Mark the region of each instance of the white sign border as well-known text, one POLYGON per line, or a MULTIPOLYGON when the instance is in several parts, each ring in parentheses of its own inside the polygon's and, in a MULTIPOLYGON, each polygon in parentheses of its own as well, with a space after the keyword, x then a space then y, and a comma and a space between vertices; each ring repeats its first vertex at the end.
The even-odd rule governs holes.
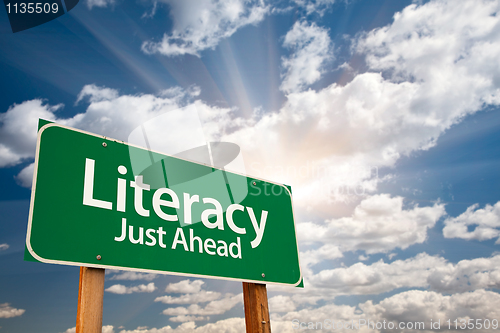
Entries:
POLYGON ((296 229, 292 195, 286 185, 230 171, 231 173, 250 178, 271 183, 275 185, 282 186, 289 194, 292 206, 293 227, 294 227, 299 268, 299 279, 296 283, 292 284, 261 280, 253 280, 197 274, 173 272, 136 268, 83 263, 73 262, 69 261, 55 260, 43 258, 35 253, 30 243, 32 224, 33 209, 36 189, 36 184, 41 136, 45 130, 51 127, 57 127, 100 138, 104 140, 113 141, 141 149, 157 153, 162 155, 171 157, 206 166, 223 171, 222 169, 209 165, 170 155, 159 152, 135 145, 127 143, 123 141, 92 133, 51 122, 42 126, 38 131, 34 167, 34 171, 32 183, 30 205, 26 241, 26 246, 30 254, 37 260, 43 263, 76 266, 80 266, 105 269, 112 269, 169 275, 183 276, 215 279, 262 284, 268 284, 288 286, 292 286, 296 287, 303 281, 303 277, 301 268, 296 229))

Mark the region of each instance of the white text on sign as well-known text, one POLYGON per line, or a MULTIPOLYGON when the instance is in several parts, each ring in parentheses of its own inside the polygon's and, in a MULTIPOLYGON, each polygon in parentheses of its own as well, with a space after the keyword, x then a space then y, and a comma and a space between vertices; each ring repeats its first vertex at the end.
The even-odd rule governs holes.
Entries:
MULTIPOLYGON (((182 207, 184 214, 184 224, 192 224, 192 205, 196 203, 207 206, 201 214, 200 219, 206 228, 224 230, 224 211, 218 199, 208 197, 202 198, 201 202, 198 194, 182 193, 182 205, 178 194, 171 189, 164 187, 156 190, 152 197, 152 208, 156 215, 163 220, 170 222, 180 221, 177 214, 166 214, 161 207, 168 207, 178 210, 182 207), (212 216, 216 217, 214 223, 208 219, 212 216), (169 198, 165 199, 166 194, 169 198)), ((235 242, 228 245, 225 241, 208 238, 204 240, 194 234, 193 229, 190 229, 188 242, 183 229, 179 227, 176 231, 171 248, 175 250, 179 244, 186 251, 195 252, 195 248, 200 253, 204 252, 210 255, 229 256, 241 259, 241 244, 240 237, 237 237, 235 242)), ((239 235, 247 233, 246 228, 236 225, 234 218, 235 212, 240 211, 238 220, 241 221, 245 212, 250 220, 256 236, 250 243, 252 248, 256 248, 261 243, 267 221, 268 211, 262 210, 259 222, 252 207, 246 207, 236 203, 228 206, 225 211, 225 219, 230 230, 239 235)), ((121 242, 128 239, 131 243, 166 248, 164 237, 166 233, 162 227, 155 229, 149 228, 144 231, 145 227, 138 227, 138 238, 134 237, 134 226, 128 224, 126 218, 122 218, 121 236, 114 237, 114 241, 121 242)), ((96 161, 86 157, 85 166, 83 197, 83 205, 109 210, 113 210, 113 202, 96 198, 94 191, 94 178, 96 166, 96 161)), ((135 181, 130 181, 130 187, 134 189, 134 207, 137 214, 146 218, 150 216, 150 210, 144 208, 144 191, 150 191, 150 185, 143 183, 143 175, 135 176, 135 181)), ((117 178, 116 210, 120 212, 126 212, 127 192, 127 179, 117 178)), ((120 164, 117 171, 122 175, 127 174, 127 168, 120 164)))

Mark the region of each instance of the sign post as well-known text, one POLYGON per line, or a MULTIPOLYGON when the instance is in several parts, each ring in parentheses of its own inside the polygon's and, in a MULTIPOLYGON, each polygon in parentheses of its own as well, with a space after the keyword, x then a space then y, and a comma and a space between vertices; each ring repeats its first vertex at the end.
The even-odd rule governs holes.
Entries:
MULTIPOLYGON (((30 260, 56 264, 83 266, 80 284, 79 317, 87 311, 85 278, 97 272, 88 268, 104 269, 108 268, 153 273, 224 279, 247 283, 249 295, 265 295, 265 284, 270 283, 291 286, 301 286, 302 277, 300 267, 290 187, 284 185, 227 171, 223 169, 156 152, 116 140, 52 123, 45 123, 39 128, 25 255, 30 260)), ((269 327, 269 314, 262 318, 269 327)), ((102 283, 90 278, 101 289, 102 283)))
POLYGON ((76 325, 76 333, 94 333, 103 331, 102 330, 103 298, 104 290, 105 270, 98 268, 80 267, 80 276, 78 302, 76 325))
POLYGON ((271 333, 271 327, 269 315, 267 294, 266 285, 262 284, 249 283, 243 282, 243 291, 245 315, 246 333, 271 333))

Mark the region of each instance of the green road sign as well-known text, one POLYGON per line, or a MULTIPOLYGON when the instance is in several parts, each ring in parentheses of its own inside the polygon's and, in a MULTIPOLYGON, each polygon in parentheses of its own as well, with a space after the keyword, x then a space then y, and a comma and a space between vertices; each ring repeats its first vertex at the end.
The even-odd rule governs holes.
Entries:
POLYGON ((48 122, 39 129, 27 238, 27 251, 38 261, 49 263, 228 279, 259 283, 273 283, 297 286, 301 281, 297 244, 290 189, 286 186, 242 175, 134 146, 126 143, 48 122))

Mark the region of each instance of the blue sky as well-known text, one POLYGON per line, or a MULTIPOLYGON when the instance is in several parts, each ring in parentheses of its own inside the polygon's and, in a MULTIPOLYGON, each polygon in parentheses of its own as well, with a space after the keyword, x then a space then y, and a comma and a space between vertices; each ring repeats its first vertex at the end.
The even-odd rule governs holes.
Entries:
MULTIPOLYGON (((127 141, 135 127, 184 107, 198 110, 205 140, 234 142, 240 146, 246 173, 292 185, 305 289, 268 286, 273 332, 294 332, 293 319, 300 322, 368 320, 401 323, 464 319, 500 319, 499 270, 500 203, 498 167, 500 162, 500 119, 497 113, 500 102, 500 1, 378 1, 356 0, 226 1, 82 0, 73 10, 51 22, 13 34, 5 11, 0 10, 0 179, 0 332, 74 332, 78 287, 78 268, 23 261, 38 118, 42 117, 69 126, 127 141)), ((108 271, 105 284, 103 332, 141 333, 174 332, 242 332, 244 327, 241 282, 108 271)), ((166 125, 170 131, 189 136, 188 123, 166 125)), ((360 332, 385 331, 363 327, 360 332)), ((410 332, 400 328, 388 331, 410 332)))

